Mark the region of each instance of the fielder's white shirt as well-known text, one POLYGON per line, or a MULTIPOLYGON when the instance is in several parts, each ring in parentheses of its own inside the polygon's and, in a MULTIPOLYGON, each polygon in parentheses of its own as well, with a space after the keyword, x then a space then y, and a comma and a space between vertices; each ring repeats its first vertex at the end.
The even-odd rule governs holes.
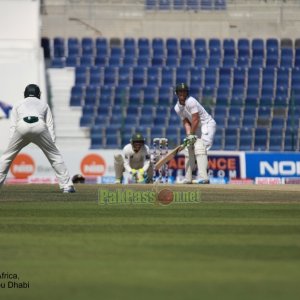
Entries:
POLYGON ((129 144, 128 144, 123 148, 124 166, 127 172, 131 172, 132 169, 138 169, 143 168, 143 169, 145 173, 148 169, 150 165, 150 150, 148 146, 147 145, 143 145, 140 150, 136 153, 133 149, 131 143, 129 144))
POLYGON ((181 105, 178 101, 174 108, 176 113, 180 117, 183 122, 184 119, 188 119, 191 124, 192 122, 192 114, 198 113, 199 115, 200 122, 201 126, 198 127, 195 134, 199 137, 201 137, 201 128, 204 125, 210 122, 215 122, 212 117, 196 99, 190 96, 190 97, 185 100, 185 105, 181 105))
POLYGON ((10 135, 12 136, 16 128, 19 121, 26 117, 32 116, 36 116, 46 124, 50 133, 53 142, 55 142, 55 137, 53 119, 51 111, 47 103, 43 100, 39 99, 35 97, 29 97, 17 102, 13 107, 11 114, 11 118, 10 135))

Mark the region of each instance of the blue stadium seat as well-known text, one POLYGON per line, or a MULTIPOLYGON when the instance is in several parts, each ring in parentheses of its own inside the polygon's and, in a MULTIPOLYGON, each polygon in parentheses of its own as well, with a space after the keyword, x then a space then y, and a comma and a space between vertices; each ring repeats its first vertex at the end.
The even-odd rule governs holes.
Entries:
POLYGON ((131 84, 131 68, 127 66, 122 66, 118 68, 118 76, 117 74, 118 80, 118 86, 130 86, 131 84))
MULTIPOLYGON (((233 129, 240 128, 241 126, 241 119, 239 117, 231 116, 229 118, 228 116, 227 123, 227 128, 233 129)), ((236 135, 236 139, 237 141, 237 137, 236 135)), ((233 148, 232 150, 234 150, 233 148)))
POLYGON ((185 0, 173 0, 173 9, 176 10, 184 10, 185 8, 185 0))
POLYGON ((66 58, 66 67, 75 67, 79 64, 79 60, 77 56, 69 56, 67 57, 66 58))
POLYGON ((174 68, 166 66, 167 67, 162 67, 161 72, 161 86, 174 86, 175 81, 174 78, 174 68))
POLYGON ((133 49, 134 51, 137 46, 136 45, 136 40, 134 38, 130 37, 126 37, 125 39, 124 37, 123 46, 124 50, 129 49, 133 49))
POLYGON ((64 57, 53 57, 51 60, 51 67, 54 68, 64 68, 66 65, 66 61, 64 57))
POLYGON ((108 85, 115 86, 117 77, 117 68, 112 66, 107 66, 106 68, 105 66, 104 73, 103 84, 106 85, 108 85))
POLYGON ((101 116, 96 116, 94 120, 94 123, 90 126, 104 127, 108 126, 110 119, 110 117, 109 116, 105 116, 99 115, 101 116))
POLYGON ((163 66, 165 62, 165 58, 162 56, 158 56, 156 57, 152 57, 151 60, 151 66, 156 67, 161 67, 163 66))
POLYGON ((207 67, 204 72, 205 75, 204 82, 205 87, 209 86, 214 87, 216 86, 217 80, 217 68, 211 67, 207 67))
POLYGON ((80 127, 86 127, 90 128, 93 125, 94 121, 94 117, 91 115, 82 115, 80 118, 80 127))
POLYGON ((268 138, 268 129, 266 128, 256 128, 255 131, 254 148, 255 151, 265 151, 267 150, 268 138))
POLYGON ((194 41, 194 48, 196 52, 198 48, 198 50, 202 50, 200 49, 204 50, 207 50, 207 44, 205 39, 201 38, 195 38, 194 41))
POLYGON ((208 61, 206 57, 195 57, 194 60, 194 66, 196 67, 203 68, 207 66, 207 63, 208 61))
POLYGON ((236 86, 238 85, 245 86, 246 78, 246 74, 247 68, 237 67, 233 69, 233 85, 236 86))
POLYGON ((271 118, 272 111, 272 107, 268 106, 262 106, 258 107, 258 109, 257 114, 258 118, 269 119, 271 118))
POLYGON ((167 67, 176 68, 178 65, 178 57, 176 56, 168 56, 165 60, 165 66, 167 67))
POLYGON ((169 0, 158 0, 158 6, 160 10, 170 10, 171 6, 171 1, 169 0))
POLYGON ((232 84, 232 72, 231 68, 222 67, 218 69, 219 73, 219 86, 231 86, 232 84))
POLYGON ((261 73, 261 69, 257 67, 250 67, 248 70, 248 75, 247 86, 252 85, 260 85, 261 73))
POLYGON ((148 105, 152 107, 157 104, 158 100, 158 94, 157 87, 152 85, 150 86, 145 86, 143 89, 143 105, 148 105))
POLYGON ((253 141, 253 129, 251 128, 246 127, 242 127, 241 129, 240 127, 240 133, 239 146, 239 150, 242 151, 249 151, 253 149, 252 147, 253 141))
POLYGON ((175 70, 175 82, 178 83, 185 82, 189 83, 190 72, 190 68, 188 67, 177 67, 175 70))
POLYGON ((269 148, 268 150, 271 151, 282 151, 283 149, 283 140, 284 142, 283 135, 283 129, 281 128, 271 128, 270 131, 269 148))
MULTIPOLYGON (((53 51, 54 57, 64 57, 65 55, 65 41, 63 37, 54 37, 53 42, 53 51)), ((49 47, 51 46, 49 45, 48 45, 49 47)), ((45 37, 44 40, 45 42, 45 37)), ((50 58, 50 55, 49 56, 50 58)))
POLYGON ((138 57, 145 57, 150 58, 151 56, 151 52, 150 48, 146 48, 140 47, 142 48, 138 48, 138 57))
POLYGON ((133 67, 132 74, 132 84, 138 86, 143 86, 145 82, 145 69, 144 67, 136 66, 137 67, 133 67))
POLYGON ((294 57, 293 49, 291 48, 283 48, 281 49, 280 60, 280 67, 291 68, 293 67, 293 63, 294 57))
POLYGON ((264 57, 260 57, 259 56, 255 57, 252 57, 251 61, 250 62, 250 66, 253 67, 257 68, 261 68, 265 67, 265 61, 264 57))
POLYGON ((94 65, 94 58, 91 56, 81 56, 80 59, 80 65, 83 66, 89 67, 94 65))
MULTIPOLYGON (((211 0, 200 0, 200 6, 202 10, 212 10, 213 8, 213 1, 211 0)), ((195 3, 195 7, 197 7, 196 4, 197 1, 196 0, 194 1, 195 3)), ((196 8, 195 9, 196 11, 196 8)))
POLYGON ((170 106, 172 97, 171 89, 170 86, 160 86, 158 90, 158 105, 165 106, 163 105, 170 106))
POLYGON ((221 57, 217 56, 211 56, 208 60, 208 67, 212 67, 217 68, 221 65, 221 57))
POLYGON ((264 95, 260 98, 259 103, 259 105, 263 107, 271 107, 273 104, 273 97, 269 96, 264 96, 264 95))
POLYGON ((109 149, 117 149, 121 147, 121 142, 120 137, 118 133, 114 134, 106 134, 104 141, 105 140, 104 148, 109 149))
POLYGON ((154 66, 152 66, 147 68, 147 73, 146 84, 148 85, 159 86, 160 80, 161 68, 154 66))
POLYGON ((264 40, 259 38, 256 38, 252 40, 251 44, 252 52, 252 56, 255 57, 259 57, 263 58, 265 54, 264 40))
POLYGON ((238 133, 238 128, 227 128, 225 129, 225 133, 224 142, 225 140, 224 146, 224 150, 235 150, 237 149, 238 133))
POLYGON ((272 67, 267 67, 262 70, 262 86, 270 86, 274 87, 275 83, 275 75, 276 69, 272 67))
POLYGON ((290 69, 285 67, 282 67, 277 69, 277 73, 276 86, 282 86, 289 87, 290 81, 290 69))
POLYGON ((155 58, 164 58, 166 54, 165 51, 165 49, 163 48, 154 48, 152 51, 152 57, 155 58))
POLYGON ((236 55, 236 48, 234 39, 224 39, 223 41, 223 45, 224 57, 235 57, 236 55))
POLYGON ((137 45, 139 49, 144 48, 149 49, 150 47, 150 42, 148 38, 144 37, 140 37, 139 39, 138 37, 137 45))
POLYGON ((239 56, 236 63, 237 67, 242 67, 246 68, 249 67, 250 61, 249 57, 243 56, 239 56))
POLYGON ((227 2, 226 1, 228 0, 217 0, 213 1, 215 2, 215 7, 214 5, 215 10, 225 10, 227 6, 227 2))
MULTIPOLYGON (((286 124, 285 119, 281 117, 273 117, 271 123, 271 128, 281 129, 285 128, 286 124)), ((272 136, 271 137, 272 139, 272 136)))
POLYGON ((165 39, 159 38, 153 38, 151 44, 152 44, 152 48, 153 50, 155 49, 159 49, 164 50, 165 45, 164 40, 165 39))
POLYGON ((146 10, 156 10, 157 8, 157 1, 155 0, 145 0, 145 6, 146 10))
POLYGON ((147 56, 140 56, 142 57, 138 57, 136 63, 137 66, 142 67, 148 67, 150 63, 150 58, 147 56))
POLYGON ((140 86, 138 86, 134 85, 129 88, 129 105, 141 105, 142 103, 142 94, 140 86))
POLYGON ((81 40, 81 42, 82 54, 88 56, 88 55, 91 56, 94 54, 94 40, 92 38, 88 37, 83 37, 81 40))
POLYGON ((193 10, 195 11, 199 10, 199 1, 197 0, 186 0, 186 8, 189 10, 193 10))
POLYGON ((254 128, 256 125, 256 119, 250 116, 245 115, 242 120, 242 127, 240 128, 254 128))
POLYGON ((123 58, 123 66, 130 67, 136 66, 135 65, 135 63, 136 61, 134 56, 127 56, 123 58))
POLYGON ((249 39, 245 38, 239 38, 237 42, 237 52, 238 58, 244 57, 249 58, 250 56, 250 43, 249 39))
POLYGON ((221 150, 223 149, 224 133, 224 129, 219 127, 217 127, 216 131, 213 145, 211 149, 212 150, 221 150))
POLYGON ((107 65, 107 57, 105 56, 96 56, 94 61, 94 65, 96 66, 103 67, 107 65))
POLYGON ((224 55, 223 59, 222 64, 223 67, 232 68, 236 65, 236 61, 235 57, 225 57, 224 55))
POLYGON ((274 90, 273 86, 269 85, 264 85, 266 86, 262 86, 261 92, 261 96, 262 98, 267 97, 273 98, 274 96, 274 90))

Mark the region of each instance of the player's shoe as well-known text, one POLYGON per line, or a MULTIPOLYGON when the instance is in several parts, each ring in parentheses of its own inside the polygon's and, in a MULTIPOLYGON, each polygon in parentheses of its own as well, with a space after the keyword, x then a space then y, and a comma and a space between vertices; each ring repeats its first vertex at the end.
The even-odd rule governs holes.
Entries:
POLYGON ((185 178, 182 183, 185 184, 192 184, 192 181, 185 178))
POLYGON ((76 192, 74 186, 70 186, 68 187, 67 187, 63 189, 63 193, 75 193, 76 192))
POLYGON ((117 184, 122 184, 123 178, 123 177, 119 178, 116 178, 114 183, 117 184))
POLYGON ((195 184, 208 184, 211 182, 207 179, 195 179, 197 180, 193 180, 192 183, 195 184))

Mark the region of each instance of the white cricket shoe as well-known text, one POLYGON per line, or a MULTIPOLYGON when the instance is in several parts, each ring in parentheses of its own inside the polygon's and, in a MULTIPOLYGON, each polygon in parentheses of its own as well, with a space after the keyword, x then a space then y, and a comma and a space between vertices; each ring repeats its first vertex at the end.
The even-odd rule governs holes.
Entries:
POLYGON ((185 178, 182 183, 185 184, 192 184, 192 181, 185 178))
POLYGON ((193 180, 192 183, 195 184, 208 184, 211 182, 207 179, 195 179, 197 180, 193 180))

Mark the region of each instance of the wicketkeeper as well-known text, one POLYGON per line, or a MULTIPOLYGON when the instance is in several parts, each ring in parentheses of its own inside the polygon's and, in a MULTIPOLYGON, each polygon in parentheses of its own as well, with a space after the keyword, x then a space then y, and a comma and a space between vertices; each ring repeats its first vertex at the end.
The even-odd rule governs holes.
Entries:
POLYGON ((150 158, 150 152, 149 148, 145 143, 145 138, 139 133, 135 133, 132 137, 129 144, 126 145, 123 149, 123 154, 119 154, 114 156, 115 179, 115 183, 123 183, 123 172, 127 171, 131 176, 133 182, 140 183, 148 183, 152 182, 153 172, 153 167, 150 158))
POLYGON ((30 84, 25 88, 24 95, 24 99, 16 103, 13 108, 11 114, 10 138, 8 148, 3 154, 0 159, 0 187, 4 182, 10 166, 12 162, 21 149, 31 143, 35 144, 43 151, 55 172, 61 189, 65 193, 74 193, 75 191, 73 184, 60 152, 55 144, 55 138, 52 114, 48 105, 45 101, 40 99, 41 95, 39 87, 34 84, 30 84))
POLYGON ((189 89, 186 83, 181 83, 176 86, 176 94, 178 98, 178 101, 174 108, 176 112, 181 119, 186 132, 186 137, 183 142, 186 147, 184 151, 185 155, 185 178, 184 183, 190 184, 188 183, 208 184, 209 182, 208 174, 207 170, 208 166, 208 161, 207 152, 212 146, 216 129, 216 123, 211 116, 197 100, 189 95, 189 89), (192 173, 196 166, 197 162, 198 172, 198 176, 196 180, 193 180, 192 173))

